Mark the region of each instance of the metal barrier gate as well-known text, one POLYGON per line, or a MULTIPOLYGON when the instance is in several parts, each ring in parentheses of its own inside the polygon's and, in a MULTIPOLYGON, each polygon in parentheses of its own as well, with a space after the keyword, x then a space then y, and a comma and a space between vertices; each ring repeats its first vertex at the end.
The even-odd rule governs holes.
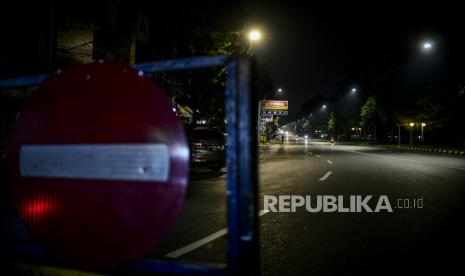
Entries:
MULTIPOLYGON (((258 232, 258 210, 257 206, 258 194, 257 150, 256 113, 255 91, 252 87, 252 81, 254 62, 248 57, 214 56, 216 57, 198 57, 166 61, 137 64, 131 67, 148 73, 187 70, 211 67, 225 66, 227 70, 227 81, 225 93, 225 105, 227 124, 227 142, 226 155, 227 177, 227 207, 228 233, 227 266, 213 266, 194 264, 184 264, 167 262, 153 259, 144 259, 128 267, 124 273, 171 273, 188 275, 197 274, 223 275, 227 274, 256 275, 260 274, 260 266, 258 232)), ((24 253, 28 260, 42 265, 54 266, 54 262, 46 257, 40 247, 35 245, 5 248, 2 253, 16 252, 24 253)), ((38 75, 18 78, 0 80, 0 88, 7 88, 31 86, 39 85, 48 75, 38 75)))

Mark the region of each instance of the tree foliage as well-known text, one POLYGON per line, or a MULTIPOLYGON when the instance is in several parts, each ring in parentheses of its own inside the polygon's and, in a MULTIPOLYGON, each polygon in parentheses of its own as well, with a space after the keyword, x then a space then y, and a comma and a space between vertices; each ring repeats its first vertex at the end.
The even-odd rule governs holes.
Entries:
POLYGON ((327 125, 327 130, 331 133, 333 133, 335 129, 336 120, 334 114, 334 112, 331 112, 327 125))

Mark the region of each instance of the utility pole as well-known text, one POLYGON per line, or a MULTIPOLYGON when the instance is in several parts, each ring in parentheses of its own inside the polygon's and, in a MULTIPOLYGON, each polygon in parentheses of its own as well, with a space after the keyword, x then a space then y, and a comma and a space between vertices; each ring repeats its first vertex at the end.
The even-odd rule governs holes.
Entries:
POLYGON ((401 131, 400 126, 402 125, 398 124, 397 123, 398 129, 398 145, 400 148, 401 140, 401 131))
POLYGON ((258 100, 258 105, 257 122, 257 136, 258 144, 260 144, 261 140, 261 134, 260 136, 261 128, 261 103, 263 102, 259 101, 258 100))
POLYGON ((425 144, 424 135, 424 128, 426 125, 426 123, 421 123, 421 137, 423 145, 425 144))
POLYGON ((410 126, 410 146, 414 145, 413 144, 413 128, 415 125, 413 122, 409 124, 410 126))

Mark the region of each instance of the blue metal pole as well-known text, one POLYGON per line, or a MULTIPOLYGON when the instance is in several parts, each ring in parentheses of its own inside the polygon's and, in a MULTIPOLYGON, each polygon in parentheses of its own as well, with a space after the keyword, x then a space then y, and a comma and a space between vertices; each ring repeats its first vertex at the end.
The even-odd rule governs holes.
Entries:
POLYGON ((211 67, 224 65, 229 60, 230 56, 214 56, 212 57, 200 57, 180 59, 165 61, 146 63, 139 64, 133 65, 133 68, 147 72, 173 71, 176 70, 189 70, 207 67, 211 67))
MULTIPOLYGON (((136 64, 131 66, 137 70, 140 70, 144 72, 157 72, 166 71, 185 70, 189 70, 208 67, 212 67, 225 65, 230 58, 229 56, 213 56, 211 57, 197 57, 164 61, 136 64)), ((37 75, 24 77, 5 79, 0 80, 0 87, 15 87, 34 86, 38 85, 48 77, 47 73, 42 75, 37 75)))
POLYGON ((227 125, 226 123, 227 141, 226 155, 227 175, 227 196, 228 218, 228 266, 235 265, 239 252, 238 215, 237 175, 238 171, 238 161, 237 157, 238 153, 237 128, 237 96, 238 92, 237 84, 238 68, 237 61, 233 59, 227 66, 227 84, 225 94, 225 106, 227 125))
POLYGON ((0 88, 3 87, 19 87, 34 86, 38 85, 47 78, 48 75, 36 75, 32 76, 29 76, 17 78, 5 79, 0 80, 0 88))
POLYGON ((257 155, 257 137, 255 116, 257 116, 255 106, 256 95, 252 89, 251 80, 251 62, 249 58, 242 57, 228 64, 228 84, 226 95, 226 109, 228 124, 227 128, 228 134, 228 147, 227 151, 228 173, 227 193, 228 197, 228 225, 229 229, 228 254, 228 264, 231 274, 250 275, 259 275, 260 269, 258 234, 258 216, 257 199, 258 190, 257 155))

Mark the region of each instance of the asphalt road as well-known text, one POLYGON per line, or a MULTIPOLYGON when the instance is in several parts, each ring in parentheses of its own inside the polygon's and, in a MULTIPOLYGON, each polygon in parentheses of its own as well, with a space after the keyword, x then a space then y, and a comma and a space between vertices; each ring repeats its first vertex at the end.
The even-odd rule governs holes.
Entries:
MULTIPOLYGON (((320 195, 342 195, 346 201, 352 196, 374 196, 374 206, 381 195, 387 196, 393 212, 324 212, 310 213, 304 208, 297 208, 296 212, 268 212, 260 216, 261 267, 263 275, 289 275, 380 274, 397 275, 431 273, 451 274, 462 267, 464 242, 463 212, 465 208, 465 158, 460 156, 448 156, 439 154, 396 152, 384 148, 361 146, 332 145, 328 143, 298 140, 281 145, 260 146, 260 209, 264 208, 263 195, 296 195, 316 197, 320 195), (411 208, 417 200, 422 199, 422 208, 411 208), (408 203, 410 208, 402 208, 408 203)), ((183 262, 224 262, 226 257, 226 215, 225 172, 214 173, 201 169, 191 172, 191 181, 182 211, 166 237, 149 256, 183 262)))

